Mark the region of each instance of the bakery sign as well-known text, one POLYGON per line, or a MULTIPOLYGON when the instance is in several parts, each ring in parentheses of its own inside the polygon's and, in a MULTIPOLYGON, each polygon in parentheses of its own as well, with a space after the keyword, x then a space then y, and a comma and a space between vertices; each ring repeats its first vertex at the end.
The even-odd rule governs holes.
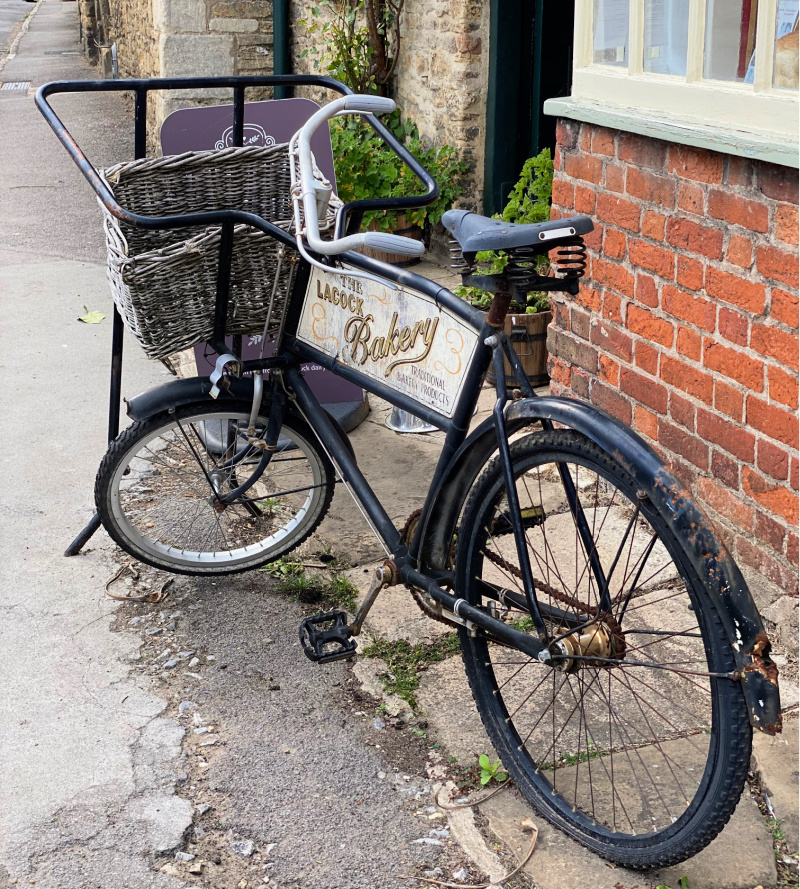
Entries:
POLYGON ((315 267, 311 274, 297 331, 297 338, 343 363, 449 417, 453 416, 464 378, 478 342, 477 332, 426 296, 413 290, 390 288, 372 280, 349 275, 347 269, 324 271, 315 267))

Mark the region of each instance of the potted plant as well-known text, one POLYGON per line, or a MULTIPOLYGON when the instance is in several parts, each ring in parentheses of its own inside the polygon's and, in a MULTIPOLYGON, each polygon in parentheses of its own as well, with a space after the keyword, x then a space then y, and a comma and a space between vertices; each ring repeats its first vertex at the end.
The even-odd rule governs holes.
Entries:
MULTIPOLYGON (((546 331, 553 316, 546 292, 532 291, 525 294, 524 300, 513 301, 505 322, 505 333, 511 340, 532 385, 543 385, 548 381, 547 366, 546 331)), ((520 224, 539 223, 549 219, 553 176, 553 162, 548 147, 527 161, 503 211, 494 217, 508 222, 520 224)), ((477 254, 478 274, 499 274, 505 269, 509 257, 502 251, 485 251, 477 254)), ((493 295, 476 288, 460 286, 454 292, 478 308, 488 309, 493 295)), ((538 260, 537 271, 545 275, 549 267, 549 258, 545 255, 538 260)), ((514 385, 516 379, 507 359, 505 363, 506 380, 509 385, 514 385)), ((494 383, 494 372, 491 366, 486 380, 494 383)))

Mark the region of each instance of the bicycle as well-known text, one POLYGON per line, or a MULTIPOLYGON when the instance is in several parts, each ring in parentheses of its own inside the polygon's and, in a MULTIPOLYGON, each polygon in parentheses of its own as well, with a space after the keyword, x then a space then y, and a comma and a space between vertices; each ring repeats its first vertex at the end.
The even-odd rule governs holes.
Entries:
POLYGON ((420 244, 391 235, 357 232, 363 210, 425 205, 436 197, 436 183, 374 116, 395 108, 388 98, 358 96, 329 78, 289 76, 48 84, 36 96, 41 110, 112 216, 146 230, 203 224, 221 226, 219 276, 211 346, 219 357, 213 375, 172 382, 131 399, 127 409, 134 423, 113 441, 99 468, 95 489, 98 511, 111 538, 138 560, 177 573, 224 575, 261 566, 294 549, 314 531, 327 511, 337 479, 348 489, 388 554, 355 618, 336 611, 305 619, 299 631, 305 655, 320 664, 352 656, 365 617, 382 588, 402 582, 427 616, 457 628, 467 677, 489 738, 520 791, 542 816, 603 857, 632 868, 665 867, 695 854, 719 834, 738 802, 748 770, 752 729, 780 731, 777 673, 762 624, 742 575, 701 511, 652 449, 618 420, 576 400, 535 395, 502 326, 513 295, 536 289, 578 292, 591 220, 582 216, 518 226, 455 209, 444 216, 464 282, 494 294, 488 313, 476 310, 434 282, 358 253, 364 247, 417 256, 420 244), (344 95, 315 113, 289 143, 294 233, 252 213, 228 209, 154 217, 126 211, 56 117, 46 98, 56 92, 130 89, 136 94, 137 156, 142 156, 148 90, 225 87, 234 90, 233 126, 241 144, 245 87, 301 83, 325 86, 344 95), (302 374, 303 362, 315 362, 447 433, 424 505, 397 529, 361 472, 347 436, 317 401, 302 374), (428 192, 415 198, 372 200, 336 208, 334 238, 322 239, 318 221, 331 211, 331 186, 314 167, 309 145, 314 130, 339 113, 360 113, 421 180, 428 192), (274 355, 244 362, 225 345, 233 224, 246 223, 280 246, 265 331, 274 337, 274 355), (493 415, 469 434, 470 421, 490 362, 497 382, 493 415), (504 273, 476 276, 476 253, 501 249, 509 258, 504 273), (556 250, 554 278, 537 273, 538 257, 556 250), (503 358, 512 366, 519 386, 509 398, 503 358), (284 308, 273 328, 270 319, 277 291, 284 308))

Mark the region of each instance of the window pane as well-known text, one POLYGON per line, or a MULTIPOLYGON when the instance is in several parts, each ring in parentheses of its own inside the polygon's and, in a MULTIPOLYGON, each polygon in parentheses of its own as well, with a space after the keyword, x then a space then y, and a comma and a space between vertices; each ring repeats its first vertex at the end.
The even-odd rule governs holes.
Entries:
POLYGON ((707 0, 706 31, 704 54, 704 76, 710 79, 753 83, 758 0, 707 0))
POLYGON ((645 0, 645 17, 643 67, 645 72, 685 76, 686 71, 688 44, 689 0, 645 0))
POLYGON ((798 0, 777 0, 776 38, 773 81, 775 87, 790 89, 798 89, 798 0))
POLYGON ((593 59, 595 63, 626 67, 628 63, 628 40, 629 0, 594 0, 594 50, 593 59))

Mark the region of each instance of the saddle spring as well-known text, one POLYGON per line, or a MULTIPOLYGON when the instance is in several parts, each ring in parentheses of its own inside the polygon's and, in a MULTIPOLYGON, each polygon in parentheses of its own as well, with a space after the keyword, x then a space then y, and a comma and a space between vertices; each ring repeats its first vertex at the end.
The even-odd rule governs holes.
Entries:
POLYGON ((471 260, 469 262, 463 253, 459 243, 455 238, 449 238, 449 244, 450 264, 452 269, 460 275, 471 275, 475 273, 477 266, 475 259, 475 254, 470 254, 471 260))

